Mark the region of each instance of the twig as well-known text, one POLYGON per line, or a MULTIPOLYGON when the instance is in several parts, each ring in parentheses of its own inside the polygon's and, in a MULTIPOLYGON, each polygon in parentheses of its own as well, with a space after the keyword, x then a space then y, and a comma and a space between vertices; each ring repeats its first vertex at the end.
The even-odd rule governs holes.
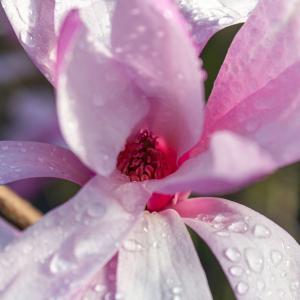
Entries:
POLYGON ((13 224, 20 229, 25 229, 29 226, 35 223, 42 217, 42 213, 31 205, 30 203, 19 196, 9 188, 5 186, 0 186, 0 215, 4 218, 10 223, 13 224))

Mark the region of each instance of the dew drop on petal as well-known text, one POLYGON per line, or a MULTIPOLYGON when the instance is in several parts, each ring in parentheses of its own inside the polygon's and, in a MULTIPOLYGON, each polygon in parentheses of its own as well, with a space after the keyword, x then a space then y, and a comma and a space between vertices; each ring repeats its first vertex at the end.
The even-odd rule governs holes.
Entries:
POLYGON ((258 238, 266 238, 270 237, 271 233, 269 229, 266 226, 258 224, 254 226, 253 231, 254 236, 258 238))
POLYGON ((94 287, 94 291, 98 293, 102 292, 106 290, 106 286, 100 284, 96 284, 94 287))
POLYGON ((36 46, 35 41, 32 35, 27 31, 21 31, 19 35, 19 38, 20 40, 24 45, 29 47, 32 48, 36 46))
POLYGON ((249 286, 244 282, 239 282, 236 286, 235 290, 236 290, 238 294, 242 295, 246 294, 249 288, 249 286))
POLYGON ((257 273, 259 273, 262 271, 264 263, 264 260, 262 254, 255 249, 253 248, 249 248, 245 249, 245 255, 246 261, 250 269, 251 270, 257 273))
POLYGON ((51 273, 56 274, 65 272, 73 268, 73 264, 69 261, 66 260, 58 254, 55 254, 52 258, 50 262, 49 266, 51 273))
POLYGON ((277 251, 279 250, 272 250, 271 253, 271 259, 274 265, 279 265, 281 263, 282 259, 283 256, 282 256, 281 252, 277 251))
POLYGON ((226 249, 224 253, 225 257, 229 260, 233 262, 238 262, 241 258, 241 254, 239 250, 235 248, 231 247, 231 248, 226 249))
POLYGON ((177 295, 182 293, 183 291, 182 287, 178 286, 173 286, 171 290, 172 294, 177 295))
POLYGON ((123 242, 123 249, 130 252, 135 252, 143 250, 143 248, 142 244, 141 244, 137 241, 132 239, 128 239, 123 242))
POLYGON ((243 273, 243 268, 242 268, 238 266, 232 266, 231 268, 230 266, 229 273, 233 276, 238 277, 242 275, 243 273))
POLYGON ((300 282, 297 280, 295 280, 291 282, 290 285, 290 290, 292 291, 296 291, 300 289, 300 282))
POLYGON ((243 221, 238 221, 236 222, 235 222, 229 225, 227 229, 232 232, 240 233, 244 233, 247 232, 248 228, 248 224, 243 221))
POLYGON ((231 234, 227 231, 217 231, 216 234, 217 235, 221 237, 229 237, 230 235, 231 234))
POLYGON ((124 298, 123 294, 117 292, 114 297, 115 300, 119 300, 124 299, 124 298))
POLYGON ((105 209, 101 203, 91 203, 87 208, 87 214, 92 217, 96 217, 99 218, 103 216, 105 212, 105 209))

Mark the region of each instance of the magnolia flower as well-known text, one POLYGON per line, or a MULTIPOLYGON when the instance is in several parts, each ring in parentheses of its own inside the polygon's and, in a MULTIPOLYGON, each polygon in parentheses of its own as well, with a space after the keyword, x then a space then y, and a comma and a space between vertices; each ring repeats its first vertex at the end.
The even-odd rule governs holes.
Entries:
MULTIPOLYGON (((110 42, 111 21, 111 17, 117 2, 116 0, 63 0, 24 0, 20 1, 16 0, 2 0, 1 3, 20 41, 33 60, 50 81, 53 83, 57 43, 60 26, 66 15, 72 8, 85 8, 82 18, 91 25, 91 29, 97 32, 98 39, 108 46, 110 42)), ((202 49, 206 42, 214 33, 223 28, 230 25, 245 21, 256 5, 259 0, 212 0, 208 1, 192 0, 176 0, 179 8, 192 26, 194 39, 196 45, 199 51, 202 49)))
POLYGON ((271 221, 244 206, 220 198, 203 198, 187 199, 188 192, 192 191, 207 195, 236 189, 299 159, 300 69, 298 1, 265 0, 260 3, 234 40, 221 69, 208 104, 204 107, 203 84, 204 78, 195 49, 186 29, 186 25, 174 6, 167 0, 118 1, 113 15, 110 48, 106 48, 86 19, 74 11, 69 14, 61 29, 59 37, 55 81, 57 89, 59 120, 66 141, 74 153, 59 147, 29 142, 0 142, 1 184, 29 177, 58 177, 71 180, 83 186, 77 195, 67 203, 49 213, 39 222, 28 229, 1 252, 0 267, 6 271, 0 273, 0 299, 212 299, 203 269, 184 224, 191 226, 209 246, 220 263, 238 299, 298 299, 300 295, 300 247, 291 236, 271 221))

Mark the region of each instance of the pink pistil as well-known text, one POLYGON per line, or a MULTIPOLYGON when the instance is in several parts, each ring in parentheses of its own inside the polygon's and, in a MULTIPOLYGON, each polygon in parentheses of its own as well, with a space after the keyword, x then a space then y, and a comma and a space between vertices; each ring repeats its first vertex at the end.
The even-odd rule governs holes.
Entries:
MULTIPOLYGON (((177 155, 173 150, 169 148, 163 139, 155 136, 148 130, 141 130, 137 137, 132 141, 127 142, 124 150, 119 154, 118 159, 117 167, 121 172, 129 177, 131 181, 142 181, 152 179, 161 179, 174 172, 177 168, 177 155)), ((154 193, 149 200, 147 206, 148 210, 153 211, 158 211, 165 208, 172 201, 173 195, 165 195, 154 193)))
POLYGON ((155 136, 148 130, 142 130, 133 141, 127 143, 125 149, 119 154, 118 159, 117 167, 121 172, 129 177, 131 181, 142 181, 152 179, 160 179, 168 175, 176 170, 176 157, 166 146, 162 141, 162 140, 155 136))

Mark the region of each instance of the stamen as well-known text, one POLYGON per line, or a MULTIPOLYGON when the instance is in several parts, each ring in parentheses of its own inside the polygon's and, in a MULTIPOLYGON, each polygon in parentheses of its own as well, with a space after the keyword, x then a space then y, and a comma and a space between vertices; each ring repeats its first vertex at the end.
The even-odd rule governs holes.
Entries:
POLYGON ((117 167, 121 172, 129 177, 131 181, 142 181, 152 179, 160 179, 175 171, 176 167, 176 155, 162 144, 162 140, 155 136, 149 130, 142 130, 133 141, 127 143, 124 150, 119 154, 118 159, 117 167))

